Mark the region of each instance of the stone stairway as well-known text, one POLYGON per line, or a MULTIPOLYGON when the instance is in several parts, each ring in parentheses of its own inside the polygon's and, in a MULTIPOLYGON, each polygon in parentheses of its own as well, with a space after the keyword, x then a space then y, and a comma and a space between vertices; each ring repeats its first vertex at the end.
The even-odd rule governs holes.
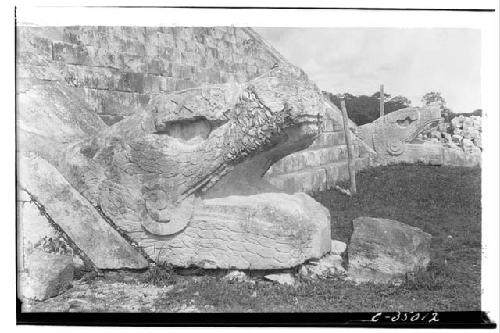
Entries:
MULTIPOLYGON (((323 126, 323 131, 313 144, 306 149, 292 154, 285 157, 273 164, 264 177, 278 188, 288 193, 301 192, 309 193, 333 188, 340 181, 345 180, 349 178, 347 162, 348 153, 342 124, 334 119, 325 119, 323 126)), ((372 152, 361 141, 357 137, 353 136, 354 151, 356 170, 358 171, 370 166, 372 152)))

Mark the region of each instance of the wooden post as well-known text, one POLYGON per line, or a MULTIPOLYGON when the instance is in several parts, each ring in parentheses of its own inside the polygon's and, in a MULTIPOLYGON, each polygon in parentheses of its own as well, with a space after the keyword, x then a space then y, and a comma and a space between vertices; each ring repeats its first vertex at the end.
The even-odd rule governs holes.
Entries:
POLYGON ((350 181, 350 190, 351 194, 356 194, 355 168, 355 163, 353 149, 350 132, 348 125, 348 117, 346 109, 344 97, 341 100, 341 111, 343 120, 345 139, 347 147, 348 157, 348 169, 350 181))
POLYGON ((385 97, 384 92, 384 86, 382 83, 380 86, 380 94, 379 98, 380 102, 380 117, 381 119, 384 115, 384 101, 385 97))

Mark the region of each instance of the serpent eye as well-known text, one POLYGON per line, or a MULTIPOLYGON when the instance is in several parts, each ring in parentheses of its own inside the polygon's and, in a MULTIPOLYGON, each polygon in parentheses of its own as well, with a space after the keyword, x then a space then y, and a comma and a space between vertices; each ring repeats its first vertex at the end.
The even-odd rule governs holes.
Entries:
POLYGON ((213 120, 209 120, 205 117, 201 116, 196 116, 196 117, 178 120, 164 121, 156 121, 155 124, 156 134, 163 134, 187 142, 192 140, 199 141, 200 139, 204 140, 208 138, 211 132, 225 123, 227 121, 213 120))
POLYGON ((396 120, 397 124, 402 127, 406 127, 408 126, 416 120, 412 117, 407 116, 405 119, 400 119, 396 120))

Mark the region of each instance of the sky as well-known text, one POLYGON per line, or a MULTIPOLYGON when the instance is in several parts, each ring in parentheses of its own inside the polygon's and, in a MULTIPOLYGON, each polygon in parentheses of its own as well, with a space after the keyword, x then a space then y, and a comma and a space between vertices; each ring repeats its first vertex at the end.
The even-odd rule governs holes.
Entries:
POLYGON ((302 68, 315 83, 323 90, 335 93, 346 93, 371 95, 379 90, 380 84, 384 84, 384 91, 394 96, 402 95, 410 99, 415 107, 421 105, 421 96, 430 91, 439 91, 445 99, 447 107, 454 112, 471 112, 481 107, 481 83, 480 79, 481 41, 480 31, 472 29, 418 28, 407 29, 393 28, 255 28, 255 30, 293 64, 302 68))

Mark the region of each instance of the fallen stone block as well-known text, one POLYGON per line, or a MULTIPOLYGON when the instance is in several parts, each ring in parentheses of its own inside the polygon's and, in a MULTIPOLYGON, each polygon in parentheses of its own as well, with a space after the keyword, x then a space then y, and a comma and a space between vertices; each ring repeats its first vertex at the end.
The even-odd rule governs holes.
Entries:
POLYGON ((419 229, 394 220, 368 217, 358 217, 353 222, 354 230, 348 248, 348 277, 356 282, 363 282, 384 283, 399 280, 407 273, 426 268, 430 261, 430 247, 431 235, 419 229))
POLYGON ((33 299, 40 301, 59 295, 66 290, 71 287, 74 269, 72 256, 49 253, 37 251, 27 257, 24 267, 20 273, 20 294, 21 298, 33 299))

